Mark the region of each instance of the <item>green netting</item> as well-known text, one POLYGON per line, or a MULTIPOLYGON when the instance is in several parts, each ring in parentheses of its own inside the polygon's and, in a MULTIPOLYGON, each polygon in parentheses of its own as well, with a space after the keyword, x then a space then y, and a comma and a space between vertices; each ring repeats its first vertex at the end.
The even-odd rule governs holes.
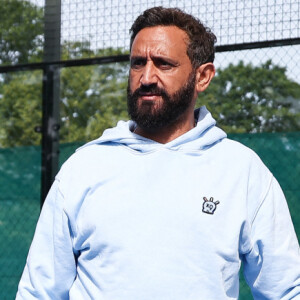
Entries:
POLYGON ((1 247, 0 264, 0 299, 14 299, 18 282, 24 266, 29 246, 31 241, 38 216, 40 207, 40 171, 41 159, 40 147, 29 146, 27 147, 20 147, 0 149, 0 243, 1 247))
MULTIPOLYGON (((40 147, 31 146, 29 147, 19 147, 4 149, 0 149, 0 242, 1 246, 0 265, 0 299, 14 299, 19 279, 23 270, 29 246, 31 242, 39 213, 41 156, 40 147)), ((277 134, 272 133, 258 134, 231 134, 230 138, 237 140, 250 147, 256 151, 278 180, 282 187, 286 195, 298 238, 300 234, 300 189, 299 185, 300 167, 300 132, 295 133, 277 134)), ((71 143, 69 144, 62 144, 60 147, 60 165, 83 143, 71 143)), ((241 280, 240 299, 253 299, 250 294, 243 280, 241 280)))
MULTIPOLYGON (((300 235, 300 188, 299 184, 300 168, 300 132, 296 132, 294 133, 271 133, 249 134, 230 134, 229 137, 242 143, 248 146, 256 152, 274 175, 279 182, 285 194, 291 214, 297 235, 299 241, 300 235)), ((240 298, 242 300, 253 299, 249 289, 241 275, 240 298)))

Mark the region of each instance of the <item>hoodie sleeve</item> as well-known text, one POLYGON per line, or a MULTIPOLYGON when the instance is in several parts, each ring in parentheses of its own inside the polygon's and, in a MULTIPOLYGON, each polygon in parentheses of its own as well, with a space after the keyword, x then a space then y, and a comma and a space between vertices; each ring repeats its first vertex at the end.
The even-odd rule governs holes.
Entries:
POLYGON ((76 276, 76 262, 72 247, 72 238, 68 218, 63 208, 64 201, 63 196, 59 189, 59 182, 56 180, 51 188, 43 207, 29 252, 25 268, 22 275, 19 285, 16 300, 27 299, 25 300, 36 299, 69 299, 69 290, 76 276))
POLYGON ((282 191, 276 179, 272 176, 268 191, 265 196, 253 218, 250 237, 252 246, 250 252, 244 255, 244 272, 245 278, 251 288, 254 299, 300 299, 300 255, 299 246, 290 215, 286 201, 282 191))

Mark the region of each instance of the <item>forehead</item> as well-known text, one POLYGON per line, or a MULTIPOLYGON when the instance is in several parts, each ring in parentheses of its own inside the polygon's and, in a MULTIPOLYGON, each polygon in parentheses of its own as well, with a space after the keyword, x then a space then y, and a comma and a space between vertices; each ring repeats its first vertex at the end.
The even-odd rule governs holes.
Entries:
POLYGON ((156 55, 165 55, 177 57, 187 57, 187 45, 189 40, 188 35, 184 31, 179 28, 175 26, 156 26, 154 27, 148 27, 141 30, 136 36, 133 42, 131 51, 131 55, 145 55, 149 54, 156 55))

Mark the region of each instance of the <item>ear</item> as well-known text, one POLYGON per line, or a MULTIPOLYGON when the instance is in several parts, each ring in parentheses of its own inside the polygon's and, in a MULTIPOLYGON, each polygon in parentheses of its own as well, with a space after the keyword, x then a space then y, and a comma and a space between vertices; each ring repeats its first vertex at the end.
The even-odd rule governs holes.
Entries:
POLYGON ((207 63, 200 66, 196 69, 196 89, 197 93, 203 92, 209 85, 211 81, 215 74, 215 68, 213 64, 214 63, 207 63))

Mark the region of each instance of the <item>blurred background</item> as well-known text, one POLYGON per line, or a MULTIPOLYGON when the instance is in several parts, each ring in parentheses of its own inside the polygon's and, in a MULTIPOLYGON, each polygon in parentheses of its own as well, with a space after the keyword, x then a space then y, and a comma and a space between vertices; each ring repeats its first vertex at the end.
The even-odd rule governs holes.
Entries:
MULTIPOLYGON (((1 246, 0 265, 0 299, 14 299, 43 201, 56 173, 63 162, 82 144, 100 136, 105 128, 115 126, 117 121, 128 119, 126 107, 126 92, 128 71, 129 29, 133 21, 143 10, 155 6, 178 7, 200 19, 217 35, 215 67, 217 74, 207 91, 199 96, 198 105, 206 105, 218 123, 232 138, 241 142, 255 150, 277 178, 286 196, 298 238, 300 234, 300 138, 300 0, 258 0, 240 1, 236 0, 190 1, 138 0, 134 1, 112 0, 0 0, 0 242, 1 246)), ((253 299, 241 273, 240 299, 253 299)))

